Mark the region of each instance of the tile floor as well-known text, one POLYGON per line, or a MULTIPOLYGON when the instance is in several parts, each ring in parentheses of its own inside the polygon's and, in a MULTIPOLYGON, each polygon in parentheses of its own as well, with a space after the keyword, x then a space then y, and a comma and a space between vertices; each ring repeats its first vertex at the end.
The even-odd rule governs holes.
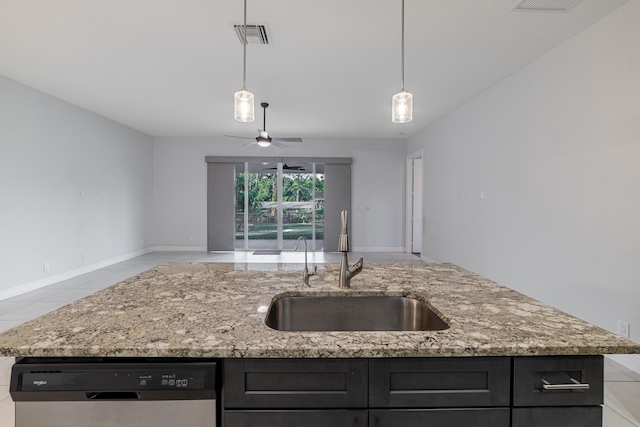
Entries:
MULTIPOLYGON (((100 290, 161 264, 168 262, 260 262, 300 263, 304 261, 304 252, 283 252, 279 255, 252 255, 252 252, 222 252, 218 253, 196 252, 154 252, 24 294, 0 302, 0 332, 6 330, 100 290)), ((632 371, 609 359, 605 359, 605 384, 604 427, 640 427, 640 373, 632 371)), ((0 427, 14 427, 14 404, 8 393, 10 371, 14 358, 0 358, 0 427)), ((411 254, 399 253, 351 253, 350 260, 357 260, 358 256, 363 256, 366 262, 372 263, 389 262, 420 262, 419 258, 411 254)), ((308 259, 310 264, 340 263, 340 253, 309 252, 308 259)))

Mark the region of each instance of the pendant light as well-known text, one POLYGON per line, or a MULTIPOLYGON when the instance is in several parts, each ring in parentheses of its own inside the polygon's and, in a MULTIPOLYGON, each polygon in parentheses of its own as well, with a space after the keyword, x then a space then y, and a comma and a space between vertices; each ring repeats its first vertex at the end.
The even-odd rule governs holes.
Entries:
POLYGON ((247 36, 246 30, 247 26, 246 22, 247 10, 247 0, 244 0, 244 13, 243 36, 243 89, 234 93, 234 110, 235 120, 242 122, 253 122, 255 119, 254 96, 251 92, 246 90, 246 58, 247 36))
POLYGON ((412 98, 412 94, 404 90, 404 23, 405 19, 404 0, 402 0, 402 12, 401 31, 402 35, 401 40, 401 91, 395 94, 392 99, 392 123, 406 123, 412 121, 412 109, 413 105, 412 98))

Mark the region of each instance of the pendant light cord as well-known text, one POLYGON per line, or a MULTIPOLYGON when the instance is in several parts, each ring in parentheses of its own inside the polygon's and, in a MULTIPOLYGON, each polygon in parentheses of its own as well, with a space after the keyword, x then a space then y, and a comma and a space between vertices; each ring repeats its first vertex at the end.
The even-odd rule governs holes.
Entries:
POLYGON ((247 40, 247 36, 246 32, 247 26, 246 22, 247 20, 247 0, 244 0, 244 13, 243 36, 243 90, 246 90, 246 54, 247 40))
POLYGON ((402 8, 401 31, 401 90, 404 91, 404 37, 405 29, 404 31, 405 23, 405 2, 406 1, 402 0, 402 8))

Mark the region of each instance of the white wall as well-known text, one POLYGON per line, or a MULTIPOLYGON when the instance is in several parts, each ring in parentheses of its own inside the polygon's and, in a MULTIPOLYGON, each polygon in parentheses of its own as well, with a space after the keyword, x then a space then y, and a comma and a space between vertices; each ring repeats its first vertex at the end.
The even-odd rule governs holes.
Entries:
POLYGON ((640 48, 640 0, 633 0, 628 4, 435 123, 409 142, 407 153, 425 148, 424 181, 425 226, 423 247, 426 255, 440 261, 450 261, 613 331, 619 318, 631 323, 632 339, 640 342, 640 48))
POLYGON ((6 78, 0 76, 0 299, 48 284, 47 279, 95 264, 136 252, 150 245, 150 220, 152 207, 153 143, 152 138, 6 78), (50 270, 45 272, 42 265, 50 263, 50 270))
POLYGON ((242 147, 244 141, 227 138, 211 139, 156 138, 154 144, 154 235, 155 245, 162 248, 179 246, 206 249, 206 169, 205 156, 284 156, 353 157, 352 174, 352 222, 351 239, 352 249, 358 251, 403 251, 404 217, 404 182, 405 140, 371 140, 349 139, 343 140, 305 139, 302 144, 291 144, 288 149, 248 147, 242 147), (369 207, 368 211, 359 208, 369 207))

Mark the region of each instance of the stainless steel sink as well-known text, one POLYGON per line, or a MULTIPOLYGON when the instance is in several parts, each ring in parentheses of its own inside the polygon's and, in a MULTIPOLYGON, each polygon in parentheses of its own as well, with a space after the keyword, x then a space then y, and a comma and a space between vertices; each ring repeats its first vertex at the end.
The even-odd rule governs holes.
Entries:
POLYGON ((292 296, 275 300, 270 305, 265 321, 266 325, 276 330, 289 331, 418 331, 441 330, 449 328, 446 322, 433 312, 425 302, 413 298, 401 296, 292 296))

